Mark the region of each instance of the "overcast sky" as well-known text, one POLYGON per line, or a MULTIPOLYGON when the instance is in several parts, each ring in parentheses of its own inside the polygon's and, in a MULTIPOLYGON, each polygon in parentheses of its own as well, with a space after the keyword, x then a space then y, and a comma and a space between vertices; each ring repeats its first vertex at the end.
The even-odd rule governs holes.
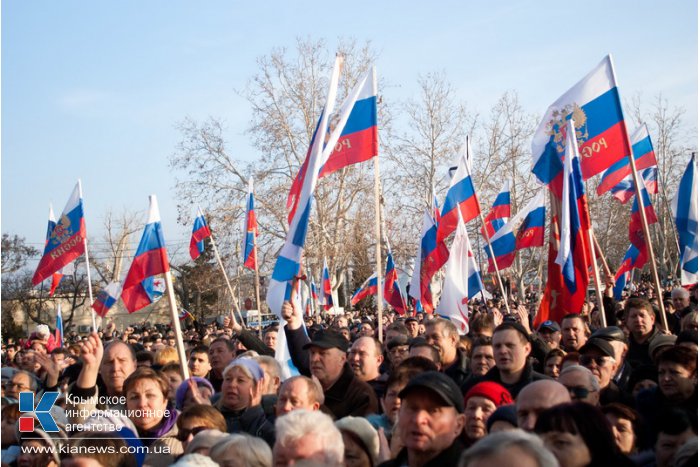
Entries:
POLYGON ((105 211, 112 209, 146 210, 150 192, 158 195, 166 240, 173 246, 188 243, 190 226, 176 226, 176 203, 172 196, 174 178, 167 165, 180 136, 174 126, 185 117, 201 120, 211 115, 225 120, 229 150, 240 158, 253 160, 258 156, 244 133, 251 117, 248 104, 235 93, 256 72, 256 58, 270 53, 273 47, 294 46, 297 37, 324 38, 333 51, 339 36, 371 41, 378 52, 377 71, 390 86, 380 91, 386 98, 403 99, 416 95, 418 74, 443 71, 461 99, 480 112, 486 112, 505 91, 516 90, 525 109, 538 115, 609 53, 613 54, 622 97, 640 93, 649 100, 660 93, 673 105, 686 108, 685 122, 696 131, 698 51, 697 1, 589 1, 585 2, 539 1, 356 1, 339 3, 306 1, 238 1, 130 0, 90 2, 70 0, 2 1, 2 232, 22 235, 39 249, 43 245, 49 201, 59 215, 78 177, 82 179, 89 235, 99 235, 105 211))

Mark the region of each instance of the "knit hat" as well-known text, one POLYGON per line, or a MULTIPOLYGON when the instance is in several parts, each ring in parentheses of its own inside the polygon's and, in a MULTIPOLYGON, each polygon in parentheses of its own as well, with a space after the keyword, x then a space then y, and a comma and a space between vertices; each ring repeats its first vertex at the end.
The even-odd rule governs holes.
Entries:
POLYGON ((379 452, 379 437, 375 428, 364 418, 360 417, 347 416, 335 422, 337 428, 342 431, 346 431, 356 436, 362 442, 362 446, 370 458, 372 465, 376 465, 379 452))
POLYGON ((487 420, 487 430, 490 434, 492 426, 495 422, 500 421, 504 421, 510 424, 516 429, 518 425, 517 422, 517 417, 516 406, 513 404, 509 405, 504 405, 496 409, 487 420))
POLYGON ((485 381, 477 384, 470 389, 466 394, 464 398, 464 403, 466 407, 467 402, 471 397, 478 396, 484 397, 492 402, 498 407, 505 405, 512 404, 513 400, 511 395, 507 389, 497 383, 489 381, 485 381))

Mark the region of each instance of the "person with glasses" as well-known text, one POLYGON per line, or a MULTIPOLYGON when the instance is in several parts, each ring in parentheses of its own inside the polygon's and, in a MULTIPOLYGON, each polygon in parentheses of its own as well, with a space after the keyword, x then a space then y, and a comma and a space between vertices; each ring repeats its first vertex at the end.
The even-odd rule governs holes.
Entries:
POLYGON ((22 370, 18 370, 14 374, 4 386, 4 396, 15 400, 19 400, 19 393, 28 391, 35 394, 38 389, 38 382, 32 373, 22 370))
POLYGON ((583 366, 589 369, 598 380, 600 388, 600 404, 605 405, 615 402, 620 402, 632 406, 634 405, 629 396, 622 392, 618 386, 614 383, 613 378, 617 371, 617 364, 615 360, 615 351, 608 341, 598 338, 590 338, 587 342, 580 350, 579 363, 583 366))
POLYGON ((176 438, 182 443, 183 452, 186 452, 189 444, 196 435, 201 432, 207 430, 217 430, 226 433, 226 422, 220 411, 210 405, 198 404, 189 407, 181 413, 176 422, 178 430, 176 438))
POLYGON ((568 389, 572 401, 576 401, 585 402, 595 406, 599 405, 600 391, 600 386, 598 380, 588 368, 578 365, 571 365, 564 369, 559 376, 558 381, 568 389))

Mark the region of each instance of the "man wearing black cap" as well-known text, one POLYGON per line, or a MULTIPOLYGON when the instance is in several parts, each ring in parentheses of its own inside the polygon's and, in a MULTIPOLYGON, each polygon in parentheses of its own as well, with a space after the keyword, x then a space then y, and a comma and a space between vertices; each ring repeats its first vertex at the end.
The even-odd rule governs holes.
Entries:
POLYGON ((461 436, 465 421, 463 400, 461 391, 451 378, 440 372, 426 372, 413 377, 399 394, 402 401, 398 417, 397 430, 404 447, 395 458, 381 464, 382 467, 401 466, 438 466, 443 467, 457 464, 464 446, 461 436))
POLYGON ((532 349, 532 345, 527 331, 521 323, 510 321, 505 321, 495 329, 492 341, 496 363, 494 368, 490 370, 482 377, 471 377, 461 389, 465 392, 480 381, 491 381, 496 382, 508 389, 514 400, 523 387, 532 382, 544 379, 549 381, 549 377, 534 370, 528 358, 532 349))
POLYGON ((625 357, 628 349, 627 343, 627 339, 623 330, 616 326, 609 326, 596 330, 591 336, 591 338, 599 338, 607 341, 613 347, 615 354, 615 361, 617 365, 617 371, 613 377, 613 381, 621 390, 626 391, 632 369, 625 357))
POLYGON ((347 361, 347 351, 350 343, 340 333, 329 330, 320 330, 314 334, 313 341, 309 339, 302 327, 302 313, 286 301, 282 308, 282 316, 287 322, 285 330, 289 351, 294 364, 301 373, 306 376, 315 376, 320 382, 324 392, 325 400, 324 404, 337 419, 350 415, 359 416, 377 413, 378 405, 374 390, 356 377, 347 361))
POLYGON ((561 331, 559 324, 555 321, 547 320, 542 323, 538 329, 538 333, 542 340, 546 343, 550 350, 558 348, 560 344, 562 336, 561 331))
POLYGON ((614 350, 608 341, 600 338, 589 338, 584 346, 580 350, 579 364, 589 369, 598 380, 600 387, 600 405, 605 405, 615 402, 619 402, 633 405, 633 401, 629 400, 612 380, 613 375, 616 373, 617 367, 614 350))
POLYGON ((419 323, 417 318, 413 317, 408 317, 405 321, 406 328, 408 329, 409 333, 409 339, 417 337, 419 333, 419 323))

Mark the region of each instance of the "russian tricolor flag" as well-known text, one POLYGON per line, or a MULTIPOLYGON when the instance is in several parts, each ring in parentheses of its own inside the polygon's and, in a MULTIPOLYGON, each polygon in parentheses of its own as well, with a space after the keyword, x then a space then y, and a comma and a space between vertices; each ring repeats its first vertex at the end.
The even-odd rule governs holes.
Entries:
POLYGON ((456 229, 460 215, 464 223, 468 222, 480 214, 480 208, 470 172, 469 161, 471 150, 469 140, 465 145, 463 145, 458 163, 457 169, 451 180, 442 209, 437 232, 437 241, 442 242, 456 229))
MULTIPOLYGON (((377 92, 375 68, 372 66, 346 98, 339 109, 336 115, 341 115, 337 127, 333 129, 328 129, 328 133, 332 132, 335 136, 333 147, 326 150, 328 142, 324 142, 324 158, 317 178, 322 178, 350 165, 366 161, 378 154, 377 119, 377 92)), ((303 180, 308 166, 309 153, 307 157, 294 180, 288 196, 287 207, 289 211, 288 220, 290 224, 296 210, 303 180)), ((332 122, 336 120, 332 115, 328 120, 332 122)), ((318 132, 318 125, 313 136, 318 132)))
POLYGON ((634 245, 630 245, 615 276, 615 283, 613 289, 613 295, 616 300, 620 300, 622 297, 622 292, 630 280, 632 270, 636 267, 640 269, 644 265, 636 266, 640 253, 638 249, 634 245))
POLYGON ((404 315, 406 311, 406 302, 402 293, 400 284, 398 280, 398 273, 394 263, 393 256, 390 250, 388 250, 387 264, 385 272, 383 297, 385 301, 397 312, 401 315, 404 315))
POLYGON ((627 161, 630 151, 622 109, 613 71, 612 59, 609 54, 586 76, 551 105, 547 110, 537 129, 532 143, 533 163, 532 172, 560 198, 561 180, 564 168, 562 158, 565 149, 567 120, 573 119, 575 123, 576 139, 580 143, 579 151, 582 156, 581 171, 584 180, 604 171, 619 161, 627 161))
POLYGON ((589 279, 588 272, 591 254, 586 238, 590 223, 585 192, 578 162, 579 158, 573 131, 567 135, 566 156, 566 178, 562 180, 562 186, 559 191, 566 195, 559 201, 550 186, 550 197, 552 209, 546 287, 534 323, 536 327, 543 322, 549 320, 560 322, 565 315, 571 313, 580 313, 587 298, 587 290, 589 279))
POLYGON ((189 249, 191 258, 195 261, 205 250, 205 244, 204 239, 211 237, 211 232, 201 209, 199 207, 193 226, 189 249))
POLYGON ((162 230, 156 195, 151 195, 147 222, 134 258, 124 281, 121 297, 128 312, 132 313, 153 303, 158 297, 148 293, 151 286, 149 279, 153 276, 169 271, 169 263, 162 230))
MULTIPOLYGON (((657 163, 650 136, 646 124, 635 130, 630 139, 635 160, 635 166, 638 171, 656 166, 657 163)), ((614 196, 620 190, 619 185, 631 184, 631 168, 628 157, 618 161, 605 171, 597 188, 597 193, 601 195, 608 191, 612 191, 614 196)))
POLYGON ((561 239, 558 254, 555 261, 561 268, 564 281, 571 295, 581 288, 585 290, 588 284, 588 255, 576 255, 577 249, 583 252, 587 251, 585 235, 590 224, 585 199, 585 188, 580 170, 576 134, 573 120, 569 120, 567 128, 567 142, 565 154, 564 173, 565 174, 562 191, 561 239))
MULTIPOLYGON (((500 270, 511 266, 515 258, 515 252, 522 249, 544 245, 544 236, 545 204, 544 193, 541 189, 529 202, 526 207, 509 220, 507 224, 497 231, 490 241, 500 270)), ((489 261, 489 272, 494 272, 493 262, 485 246, 489 261)))
POLYGON ((38 284, 73 261, 85 252, 86 228, 82 202, 81 183, 78 181, 63 211, 59 220, 53 228, 47 240, 43 254, 32 279, 33 286, 38 284))
POLYGON ((507 223, 511 215, 510 181, 511 180, 506 180, 500 191, 497 195, 491 209, 484 219, 486 227, 482 231, 483 238, 492 238, 497 231, 507 223))
POLYGON ((63 322, 61 309, 61 305, 59 302, 56 309, 56 319, 55 338, 57 342, 59 347, 63 347, 64 343, 64 335, 63 322))
POLYGON ((361 285, 351 298, 351 305, 355 306, 358 302, 365 298, 369 296, 376 295, 377 291, 377 277, 375 272, 367 279, 361 285))
MULTIPOLYGON (((635 190, 633 178, 629 175, 611 189, 612 195, 622 203, 624 204, 635 195, 635 190)), ((658 168, 654 166, 652 167, 646 168, 638 172, 640 179, 643 183, 648 193, 654 194, 658 194, 658 168)))
POLYGON ((679 238, 681 277, 681 285, 688 285, 698 283, 698 195, 697 178, 696 157, 693 155, 680 181, 678 191, 672 202, 672 209, 679 238))
MULTIPOLYGON (((631 243, 639 250, 638 263, 634 266, 641 269, 648 259, 648 251, 645 240, 643 230, 643 224, 639 208, 639 204, 636 197, 634 197, 631 210, 629 229, 629 238, 631 243)), ((658 222, 650 197, 643 186, 641 190, 646 220, 648 225, 658 222)))
MULTIPOLYGON (((340 117, 337 127, 331 132, 327 144, 325 145, 329 120, 336 97, 341 63, 343 59, 336 57, 330 82, 328 94, 319 124, 311 142, 311 147, 304 164, 308 166, 308 170, 301 169, 301 177, 302 183, 297 196, 290 198, 292 207, 289 219, 291 219, 285 242, 281 249, 274 266, 267 292, 266 299, 271 311, 281 317, 281 309, 285 300, 290 300, 292 293, 292 283, 299 275, 303 250, 307 234, 309 217, 311 213, 312 201, 320 169, 334 146, 349 115, 344 113, 340 117)), ((280 326, 284 326, 284 320, 280 320, 280 326)))
POLYGON ((420 300, 424 310, 429 313, 432 313, 434 309, 430 284, 432 278, 439 269, 444 265, 448 258, 449 252, 444 242, 437 239, 438 232, 438 228, 430 211, 424 212, 424 221, 413 273, 410 286, 410 295, 417 300, 420 300))
POLYGON ((322 299, 323 306, 325 311, 332 309, 334 306, 332 292, 332 285, 329 271, 325 257, 324 262, 322 274, 322 281, 323 301, 322 299))
POLYGON ((244 231, 245 235, 245 243, 243 251, 243 256, 244 266, 252 270, 255 270, 256 260, 256 239, 258 231, 255 209, 254 197, 253 178, 251 177, 249 181, 249 185, 247 199, 244 231))
POLYGON ((98 293, 92 307, 93 309, 99 316, 104 317, 111 308, 117 301, 120 295, 121 290, 121 286, 119 282, 112 282, 98 293))
MULTIPOLYGON (((49 292, 49 296, 53 296, 63 277, 65 275, 73 274, 75 267, 74 263, 72 262, 60 269, 59 271, 52 274, 52 279, 50 288, 49 292)), ((52 206, 50 203, 49 212, 49 217, 47 230, 46 241, 45 246, 49 242, 52 232, 56 225, 55 217, 52 206)))

